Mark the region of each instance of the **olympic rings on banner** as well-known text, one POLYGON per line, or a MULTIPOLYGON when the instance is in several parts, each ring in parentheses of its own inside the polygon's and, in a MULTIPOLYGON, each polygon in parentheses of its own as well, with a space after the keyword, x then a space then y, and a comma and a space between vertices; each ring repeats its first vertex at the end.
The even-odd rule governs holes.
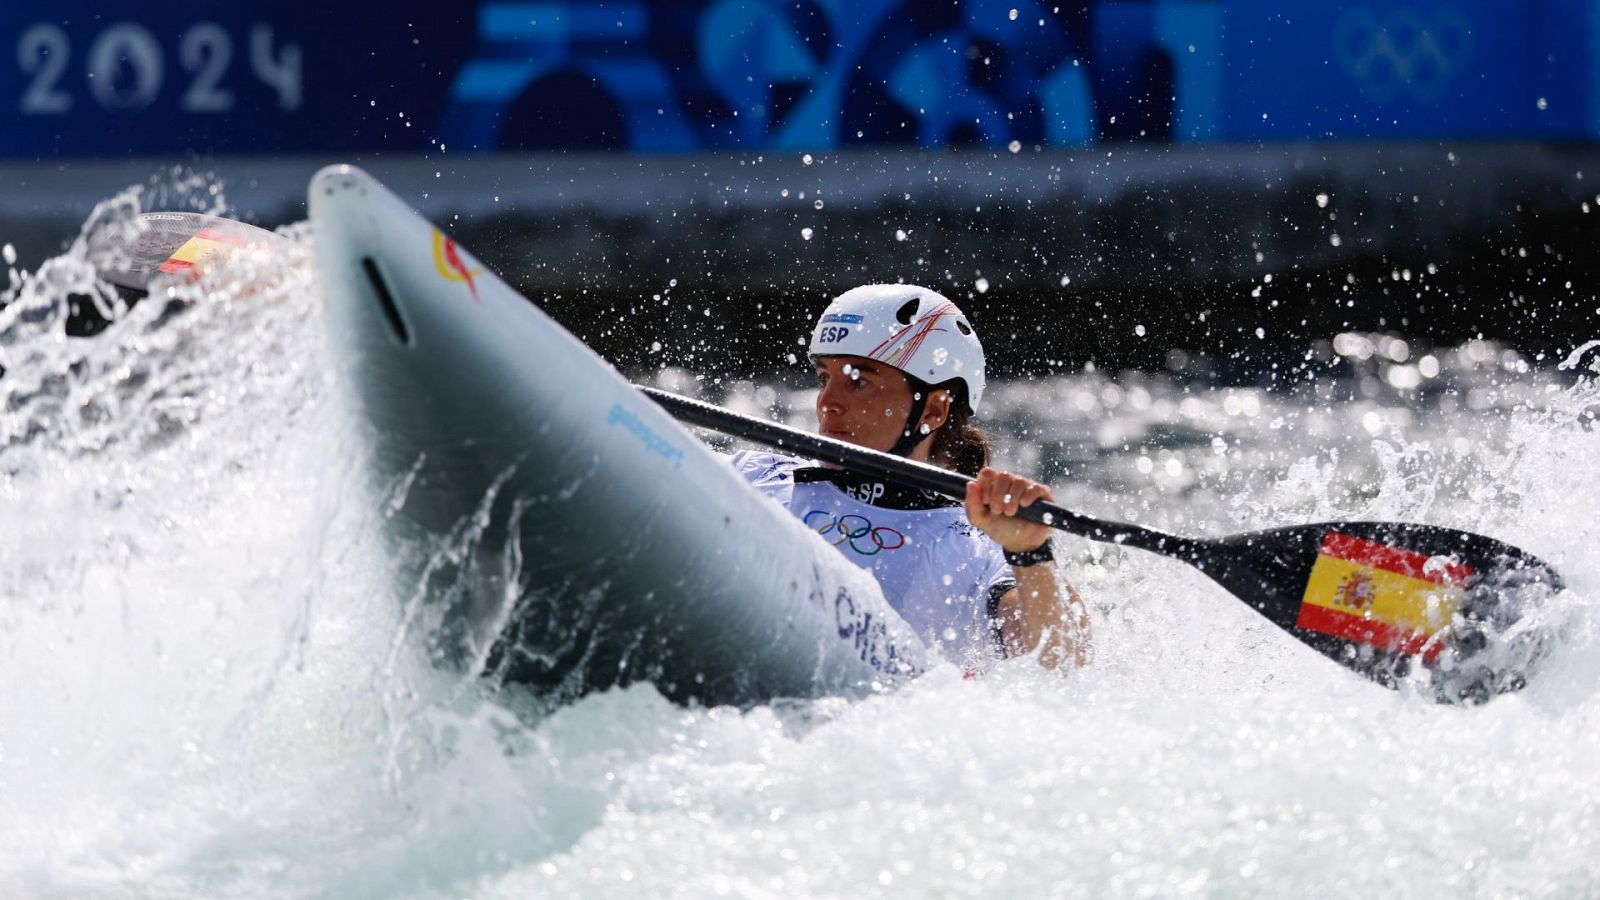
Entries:
POLYGON ((832 542, 835 547, 846 543, 856 554, 872 556, 886 550, 898 550, 906 544, 905 535, 887 526, 874 526, 871 521, 855 513, 831 518, 825 510, 812 510, 805 515, 803 522, 823 536, 836 532, 838 539, 832 542))
POLYGON ((1425 16, 1412 6, 1399 6, 1377 13, 1359 8, 1346 11, 1334 25, 1333 55, 1340 68, 1354 79, 1362 93, 1380 104, 1404 95, 1418 102, 1438 99, 1457 75, 1463 74, 1473 50, 1471 24, 1459 10, 1446 5, 1425 16))

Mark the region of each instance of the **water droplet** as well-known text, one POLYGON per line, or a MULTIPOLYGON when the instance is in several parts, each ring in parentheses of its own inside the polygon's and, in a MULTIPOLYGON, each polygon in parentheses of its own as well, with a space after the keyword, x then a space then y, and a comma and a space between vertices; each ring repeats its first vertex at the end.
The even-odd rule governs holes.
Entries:
POLYGON ((812 227, 803 227, 800 232, 803 239, 809 241, 812 237, 814 233, 812 227))
POLYGON ((1019 9, 1013 8, 1009 10, 1009 19, 1013 21, 1017 20, 1019 16, 1019 9))
POLYGON ((811 154, 808 153, 803 155, 802 159, 803 165, 809 166, 813 164, 814 160, 811 154))
POLYGON ((907 239, 907 232, 903 229, 897 229, 895 233, 895 239, 902 242, 907 239))
POLYGON ((1020 140, 1013 139, 1008 146, 1009 151, 1013 154, 1018 154, 1020 151, 1022 146, 1020 140))
POLYGON ((12 244, 6 243, 0 250, 0 256, 2 256, 6 265, 15 265, 17 258, 16 250, 12 244))
POLYGON ((1542 111, 1547 110, 1548 106, 1547 98, 1541 97, 1537 99, 1536 104, 1537 108, 1542 111))
POLYGON ((984 277, 980 277, 975 280, 974 286, 979 293, 986 293, 990 285, 988 280, 984 277))
POLYGON ((824 207, 824 202, 820 197, 813 202, 814 209, 818 210, 822 210, 824 207))

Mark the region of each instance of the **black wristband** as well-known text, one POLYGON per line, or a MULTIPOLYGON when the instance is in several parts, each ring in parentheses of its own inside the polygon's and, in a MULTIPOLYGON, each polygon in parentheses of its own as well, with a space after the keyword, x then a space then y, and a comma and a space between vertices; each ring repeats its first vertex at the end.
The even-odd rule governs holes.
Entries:
POLYGON ((1016 552, 1003 550, 1004 557, 1007 563, 1015 567, 1026 567, 1052 561, 1054 558, 1050 542, 1046 540, 1040 547, 1031 550, 1016 552))

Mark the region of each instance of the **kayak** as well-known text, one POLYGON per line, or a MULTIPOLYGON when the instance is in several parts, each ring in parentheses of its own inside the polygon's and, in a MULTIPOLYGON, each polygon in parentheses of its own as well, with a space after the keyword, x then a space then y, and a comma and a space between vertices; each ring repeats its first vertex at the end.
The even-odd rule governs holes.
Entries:
POLYGON ((861 693, 914 676, 928 665, 928 649, 884 599, 871 575, 852 565, 821 537, 747 484, 732 468, 592 351, 369 175, 351 166, 333 166, 318 172, 308 188, 314 255, 326 301, 329 338, 342 390, 366 441, 370 490, 382 506, 407 637, 418 637, 433 663, 502 683, 520 683, 557 700, 647 679, 678 702, 749 704, 778 698, 861 693))

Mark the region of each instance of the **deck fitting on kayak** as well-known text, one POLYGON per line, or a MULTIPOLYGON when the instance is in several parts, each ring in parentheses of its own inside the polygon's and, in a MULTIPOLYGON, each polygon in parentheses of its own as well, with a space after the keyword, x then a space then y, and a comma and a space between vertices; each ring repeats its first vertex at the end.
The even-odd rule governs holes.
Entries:
POLYGON ((362 269, 373 289, 392 332, 399 343, 403 346, 409 347, 411 343, 408 331, 387 283, 373 258, 369 256, 361 259, 362 269))

